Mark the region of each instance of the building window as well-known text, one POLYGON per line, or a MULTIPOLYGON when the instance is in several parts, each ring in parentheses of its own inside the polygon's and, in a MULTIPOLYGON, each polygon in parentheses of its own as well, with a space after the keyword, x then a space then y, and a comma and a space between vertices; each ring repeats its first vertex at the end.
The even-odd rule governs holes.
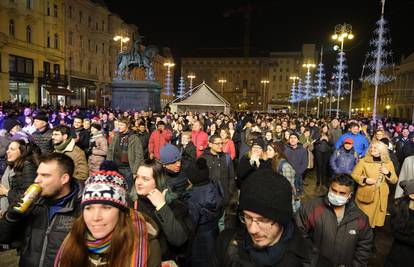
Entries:
POLYGON ((91 27, 92 19, 90 15, 88 18, 88 27, 91 27))
POLYGON ((83 19, 83 15, 82 11, 79 11, 79 23, 82 23, 83 19))
POLYGON ((95 52, 97 55, 98 51, 98 45, 96 43, 95 48, 95 52))
POLYGON ((73 45, 73 33, 71 30, 69 33, 69 45, 73 45))
POLYGON ((84 60, 80 59, 80 69, 82 72, 83 61, 84 60))
POLYGON ((95 25, 95 30, 98 31, 98 22, 96 22, 95 25))
POLYGON ((50 34, 48 31, 47 36, 47 48, 50 48, 50 34))
POLYGON ((88 51, 91 51, 91 41, 92 40, 88 39, 88 51))
POLYGON ((57 33, 55 33, 54 36, 54 48, 57 49, 59 48, 59 38, 57 33))
POLYGON ((105 22, 103 19, 102 24, 102 31, 105 31, 105 22))
POLYGON ((50 3, 48 0, 47 5, 47 16, 50 16, 50 3))
POLYGON ((56 3, 54 6, 54 17, 58 17, 58 7, 56 3))
POLYGON ((9 20, 9 35, 15 37, 15 24, 13 19, 9 20))
POLYGON ((69 18, 72 18, 73 14, 73 11, 72 6, 69 6, 68 10, 69 8, 69 13, 68 11, 69 15, 69 18))
POLYGON ((102 53, 104 56, 105 52, 105 43, 102 43, 102 53))
POLYGON ((29 9, 33 9, 33 0, 26 0, 26 8, 29 9))
POLYGON ((32 30, 30 25, 27 25, 26 30, 26 40, 29 44, 30 43, 32 42, 32 30))
POLYGON ((79 41, 80 39, 80 48, 83 48, 83 37, 81 34, 79 41))
POLYGON ((91 70, 92 66, 90 62, 88 62, 88 73, 91 74, 91 70))

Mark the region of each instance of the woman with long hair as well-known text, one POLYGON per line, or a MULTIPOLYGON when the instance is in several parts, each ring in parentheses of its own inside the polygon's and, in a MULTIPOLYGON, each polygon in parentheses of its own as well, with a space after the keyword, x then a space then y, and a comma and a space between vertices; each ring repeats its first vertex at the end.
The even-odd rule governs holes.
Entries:
POLYGON ((15 140, 10 143, 6 152, 7 162, 7 167, 2 177, 0 187, 1 207, 2 212, 6 211, 9 204, 14 203, 19 200, 18 199, 33 182, 37 175, 37 167, 39 164, 40 149, 34 144, 25 139, 18 140, 15 140))
POLYGON ((414 180, 402 181, 399 184, 403 190, 403 197, 397 200, 395 212, 392 214, 391 221, 392 234, 394 238, 390 251, 384 266, 389 267, 405 266, 410 262, 414 262, 414 180))
POLYGON ((155 160, 145 160, 139 167, 135 176, 135 190, 133 198, 134 202, 134 208, 152 219, 156 224, 159 229, 159 238, 161 249, 162 261, 173 260, 179 263, 185 256, 187 249, 186 245, 190 239, 193 228, 193 224, 189 214, 187 205, 180 201, 175 193, 168 188, 162 164, 155 160))
POLYGON ((82 212, 80 216, 73 224, 72 229, 63 242, 55 260, 55 267, 99 266, 110 267, 130 267, 161 266, 161 258, 159 244, 156 238, 157 232, 155 224, 147 223, 143 215, 128 207, 128 187, 124 178, 118 173, 114 171, 98 171, 86 180, 81 202, 82 212))
POLYGON ((381 142, 372 142, 365 157, 359 160, 352 173, 353 179, 358 183, 358 187, 356 195, 356 202, 358 206, 369 218, 370 224, 372 228, 381 227, 384 225, 388 202, 389 187, 388 184, 395 184, 398 180, 392 161, 390 159, 387 146, 381 142))
POLYGON ((329 133, 329 129, 327 125, 323 125, 320 130, 319 138, 315 140, 314 147, 314 153, 316 165, 316 169, 317 179, 316 186, 324 185, 327 189, 330 183, 328 178, 329 164, 330 159, 333 149, 334 145, 330 137, 329 133))
POLYGON ((229 154, 232 160, 234 160, 236 156, 236 151, 234 143, 231 139, 230 136, 229 129, 227 128, 221 128, 219 134, 220 132, 220 137, 222 138, 223 142, 223 152, 229 154))

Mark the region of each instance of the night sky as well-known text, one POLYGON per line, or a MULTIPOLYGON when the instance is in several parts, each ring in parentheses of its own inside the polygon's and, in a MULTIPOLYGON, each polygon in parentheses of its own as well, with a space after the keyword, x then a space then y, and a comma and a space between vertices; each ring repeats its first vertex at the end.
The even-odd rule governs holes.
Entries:
MULTIPOLYGON (((242 49, 244 42, 245 25, 244 10, 251 8, 251 25, 250 48, 252 56, 266 54, 271 51, 300 51, 302 43, 315 43, 317 47, 324 46, 324 60, 329 73, 336 55, 332 48, 334 44, 330 38, 336 24, 348 23, 352 25, 355 39, 345 44, 350 75, 352 79, 358 79, 361 73, 362 66, 375 23, 380 18, 381 4, 379 0, 306 1, 288 0, 267 0, 243 1, 229 0, 215 1, 211 0, 199 1, 167 1, 105 0, 109 9, 120 16, 129 23, 137 24, 141 35, 145 36, 144 44, 154 44, 160 47, 170 47, 175 61, 179 64, 180 57, 215 56, 242 56, 242 49)), ((395 64, 400 62, 401 55, 407 56, 414 51, 413 35, 414 29, 414 0, 387 0, 385 8, 385 17, 389 22, 395 64)))

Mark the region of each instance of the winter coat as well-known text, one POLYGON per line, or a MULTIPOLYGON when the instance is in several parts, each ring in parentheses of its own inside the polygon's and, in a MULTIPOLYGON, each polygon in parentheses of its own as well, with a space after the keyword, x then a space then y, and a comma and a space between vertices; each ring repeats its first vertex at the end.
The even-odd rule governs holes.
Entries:
POLYGON ((22 245, 19 266, 30 267, 50 267, 54 266, 55 257, 64 239, 71 229, 72 224, 79 216, 81 210, 80 203, 82 195, 78 186, 74 185, 71 194, 69 194, 63 208, 56 212, 50 221, 48 217, 49 211, 49 207, 45 199, 41 198, 30 208, 22 219, 17 221, 13 221, 9 220, 7 215, 0 220, 0 243, 7 244, 17 240, 15 238, 21 238, 22 245))
POLYGON ((363 135, 359 133, 357 134, 353 134, 352 132, 348 132, 339 137, 335 145, 335 148, 338 149, 343 145, 345 139, 347 138, 351 138, 354 142, 353 146, 356 152, 358 153, 359 157, 363 157, 368 149, 369 145, 368 139, 363 135))
POLYGON ((224 195, 224 206, 226 207, 230 199, 230 195, 234 193, 233 191, 234 187, 234 172, 233 165, 229 156, 224 153, 218 153, 217 155, 213 155, 209 149, 204 151, 204 153, 200 156, 206 159, 209 170, 209 177, 211 180, 218 181, 222 187, 224 195))
POLYGON ((53 145, 51 137, 52 137, 53 130, 46 126, 46 127, 42 132, 36 131, 32 134, 32 138, 34 143, 40 148, 42 154, 49 154, 53 152, 53 145))
POLYGON ((8 148, 8 146, 11 140, 9 134, 4 130, 0 129, 0 175, 4 175, 3 174, 7 166, 6 161, 6 152, 8 148))
POLYGON ((157 211, 150 201, 145 196, 138 196, 138 200, 135 202, 137 210, 152 219, 157 225, 159 229, 159 236, 158 234, 161 249, 162 259, 163 261, 168 260, 175 260, 177 256, 185 254, 187 251, 187 246, 189 241, 192 236, 193 228, 194 227, 186 205, 182 202, 176 199, 169 203, 164 205, 162 208, 157 211))
POLYGON ((342 134, 342 130, 338 127, 339 128, 333 128, 329 129, 329 135, 332 139, 333 144, 335 144, 342 134))
POLYGON ((403 196, 403 191, 399 184, 401 181, 414 179, 414 156, 410 156, 406 158, 405 159, 401 168, 400 174, 399 177, 399 181, 396 186, 395 195, 395 199, 399 198, 403 196))
POLYGON ((78 129, 76 129, 73 127, 72 126, 71 131, 72 136, 75 140, 78 136, 79 137, 78 142, 77 140, 76 145, 80 148, 85 151, 87 148, 88 150, 89 144, 90 134, 88 130, 87 130, 82 127, 78 129))
POLYGON ((194 162, 196 161, 196 148, 192 142, 190 140, 189 142, 185 147, 181 147, 181 169, 184 171, 194 162))
POLYGON ((373 234, 369 224, 368 218, 356 205, 352 200, 346 204, 342 222, 338 224, 335 212, 327 197, 319 197, 311 200, 302 204, 295 216, 296 224, 300 228, 319 250, 321 255, 331 260, 335 266, 366 266, 370 257, 373 243, 373 234))
POLYGON ((55 152, 61 153, 66 155, 70 157, 73 161, 75 166, 73 177, 79 180, 85 180, 89 177, 89 173, 85 152, 76 145, 74 139, 72 139, 69 143, 63 150, 59 150, 59 151, 55 149, 55 152))
POLYGON ((339 149, 335 150, 331 156, 330 161, 330 165, 334 173, 337 174, 345 173, 350 175, 358 161, 358 155, 354 149, 354 148, 348 151, 342 146, 339 149))
POLYGON ((372 155, 367 155, 358 162, 353 171, 352 174, 353 179, 358 183, 358 189, 369 186, 363 182, 364 178, 369 178, 380 179, 377 185, 374 185, 375 189, 375 193, 374 200, 370 203, 364 203, 358 200, 358 190, 356 194, 356 202, 358 206, 369 218, 371 227, 382 226, 384 225, 385 218, 387 210, 389 189, 388 183, 394 184, 399 180, 396 174, 391 160, 374 161, 372 155), (390 172, 390 175, 380 175, 380 169, 382 163, 390 172))
POLYGON ((183 195, 185 192, 189 184, 188 183, 187 174, 183 171, 177 172, 179 173, 174 173, 169 170, 164 168, 164 172, 166 177, 166 182, 168 186, 172 191, 173 192, 177 194, 180 200, 182 200, 183 195))
POLYGON ((104 161, 107 154, 108 148, 108 143, 106 139, 103 135, 99 135, 94 142, 94 146, 92 143, 92 153, 89 157, 88 161, 89 171, 91 173, 99 170, 101 163, 104 161))
POLYGON ((397 175, 398 176, 399 176, 401 168, 401 166, 396 155, 393 150, 391 150, 389 149, 388 151, 390 158, 392 162, 397 175))
POLYGON ((192 241, 190 261, 191 261, 190 266, 208 267, 214 247, 214 243, 219 233, 218 222, 223 213, 223 193, 219 184, 213 181, 206 184, 198 185, 194 185, 187 191, 189 196, 188 202, 189 206, 189 210, 196 230, 195 231, 192 241))
POLYGON ((208 147, 208 134, 203 131, 192 131, 192 137, 191 135, 192 141, 192 142, 196 148, 196 154, 197 158, 201 156, 202 155, 204 150, 208 147), (200 147, 202 147, 204 148, 200 150, 200 147))
POLYGON ((289 162, 292 166, 294 169, 296 173, 296 175, 302 176, 303 174, 306 170, 308 166, 308 156, 307 151, 303 147, 302 145, 298 143, 297 147, 293 148, 289 145, 286 146, 285 151, 286 156, 289 162))
MULTIPOLYGON (((412 228, 404 230, 397 230, 392 228, 392 234, 394 238, 389 254, 384 265, 386 267, 394 267, 407 266, 414 262, 414 234, 412 228)), ((413 225, 414 221, 414 211, 412 210, 407 211, 409 212, 407 220, 409 221, 409 225, 413 225)), ((392 222, 392 224, 396 222, 392 222)))
MULTIPOLYGON (((37 168, 33 162, 29 161, 25 161, 21 172, 14 171, 12 172, 5 172, 13 175, 8 177, 9 189, 8 196, 7 196, 9 205, 17 202, 23 195, 26 190, 34 181, 37 175, 37 168)), ((10 166, 6 167, 10 169, 10 166)))
MULTIPOLYGON (((143 161, 144 159, 143 151, 141 142, 136 134, 130 134, 128 137, 128 160, 131 171, 134 175, 137 172, 138 168, 143 161)), ((113 161, 114 159, 115 145, 119 145, 120 141, 120 135, 118 132, 113 138, 112 142, 111 143, 108 148, 107 156, 107 160, 113 161)))
POLYGON ((149 139, 150 137, 149 133, 147 131, 143 132, 138 131, 137 134, 137 135, 141 142, 143 148, 144 158, 148 158, 149 153, 148 152, 149 139))
POLYGON ((155 159, 159 160, 160 158, 160 150, 165 144, 169 143, 172 137, 172 133, 169 129, 165 129, 161 132, 158 130, 154 130, 151 134, 149 141, 148 147, 148 151, 151 155, 151 153, 155 155, 155 159))
POLYGON ((232 140, 231 139, 227 139, 223 145, 223 152, 228 154, 230 155, 232 160, 234 160, 236 156, 236 153, 235 146, 232 140))
POLYGON ((409 138, 405 138, 401 137, 396 141, 395 151, 396 149, 396 155, 400 163, 401 164, 402 164, 404 160, 407 156, 404 152, 404 148, 410 143, 410 139, 409 138))
MULTIPOLYGON (((245 229, 230 229, 222 232, 217 239, 211 264, 212 267, 262 267, 255 263, 245 247, 246 242, 251 238, 245 229)), ((305 239, 299 229, 295 225, 294 228, 292 237, 286 242, 282 257, 278 262, 270 267, 299 267, 326 266, 324 265, 318 264, 318 251, 310 241, 305 239)))
POLYGON ((247 153, 241 158, 237 167, 237 186, 240 188, 244 180, 252 173, 257 170, 262 169, 272 169, 271 160, 266 160, 260 159, 259 161, 259 165, 258 167, 254 161, 253 166, 250 162, 250 159, 247 153))

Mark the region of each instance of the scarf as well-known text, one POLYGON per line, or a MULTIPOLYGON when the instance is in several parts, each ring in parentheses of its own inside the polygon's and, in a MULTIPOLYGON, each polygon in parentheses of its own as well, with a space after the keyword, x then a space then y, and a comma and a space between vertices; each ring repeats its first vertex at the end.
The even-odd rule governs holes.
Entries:
POLYGON ((67 146, 71 141, 73 139, 69 137, 66 141, 61 143, 62 144, 55 145, 54 147, 57 153, 58 152, 62 152, 67 146))
MULTIPOLYGON (((134 240, 132 252, 130 256, 129 264, 125 266, 134 267, 147 267, 148 255, 148 249, 149 245, 148 238, 147 226, 144 217, 139 213, 132 209, 128 209, 129 217, 132 222, 134 230, 134 235, 129 238, 133 238, 134 240)), ((106 238, 100 239, 96 239, 91 235, 87 232, 85 240, 88 253, 99 254, 106 254, 110 253, 111 243, 113 233, 109 234, 106 238)), ((71 233, 70 232, 63 242, 55 258, 54 267, 59 267, 61 258, 63 253, 70 253, 70 248, 64 248, 69 238, 71 233)))

